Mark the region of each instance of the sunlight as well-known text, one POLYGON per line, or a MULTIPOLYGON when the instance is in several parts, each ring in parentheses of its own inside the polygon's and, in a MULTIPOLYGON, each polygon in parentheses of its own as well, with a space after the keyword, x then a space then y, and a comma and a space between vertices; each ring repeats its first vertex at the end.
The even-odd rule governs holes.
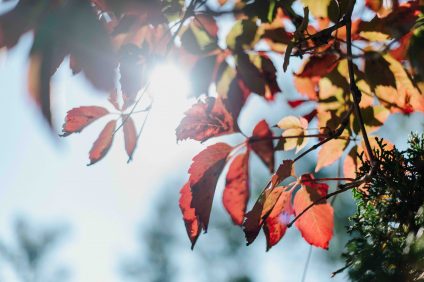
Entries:
POLYGON ((161 106, 172 106, 181 109, 181 106, 186 104, 186 102, 190 89, 189 81, 186 73, 175 65, 170 63, 166 63, 157 65, 152 71, 150 75, 150 82, 149 91, 150 95, 154 98, 155 104, 159 104, 161 106))

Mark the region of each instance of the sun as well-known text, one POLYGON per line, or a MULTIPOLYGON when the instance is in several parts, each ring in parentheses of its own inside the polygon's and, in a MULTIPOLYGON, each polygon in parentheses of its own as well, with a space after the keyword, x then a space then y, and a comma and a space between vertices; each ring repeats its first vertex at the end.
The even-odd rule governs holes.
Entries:
POLYGON ((183 69, 172 63, 168 63, 157 64, 152 70, 149 77, 150 84, 149 87, 149 93, 154 100, 154 103, 160 106, 171 106, 178 108, 187 101, 190 90, 190 85, 187 74, 183 69))

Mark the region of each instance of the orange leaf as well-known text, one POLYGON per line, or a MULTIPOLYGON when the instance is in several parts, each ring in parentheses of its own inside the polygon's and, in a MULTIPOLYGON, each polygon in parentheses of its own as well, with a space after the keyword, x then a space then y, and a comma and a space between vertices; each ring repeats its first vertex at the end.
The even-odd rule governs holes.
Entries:
POLYGON ((345 149, 349 143, 349 140, 343 139, 334 139, 325 143, 320 149, 318 153, 318 159, 315 171, 316 172, 323 168, 332 164, 342 156, 345 149))
POLYGON ((227 211, 230 215, 235 225, 242 225, 245 214, 247 204, 249 197, 249 175, 248 170, 249 154, 247 151, 246 153, 238 155, 233 161, 230 166, 226 177, 226 181, 225 188, 223 194, 223 204, 227 211))
MULTIPOLYGON (((300 217, 296 220, 295 224, 301 233, 303 238, 310 244, 321 248, 328 249, 329 242, 333 235, 334 222, 333 207, 324 200, 323 201, 314 205, 300 217)), ((328 185, 315 183, 307 181, 307 178, 311 178, 311 176, 305 176, 306 179, 303 183, 301 187, 296 193, 294 199, 294 211, 296 216, 303 212, 307 207, 315 201, 326 195, 328 189, 328 185)))
POLYGON ((358 147, 355 145, 349 152, 344 161, 343 168, 343 173, 344 177, 351 178, 356 178, 356 173, 358 166, 358 162, 357 151, 358 147))
POLYGON ((91 165, 97 162, 103 158, 106 154, 110 148, 113 140, 113 134, 115 130, 116 126, 116 120, 111 120, 113 121, 108 122, 93 145, 89 153, 89 155, 90 163, 87 165, 91 165))
POLYGON ((102 107, 94 106, 83 106, 78 108, 74 108, 67 112, 67 114, 65 118, 65 122, 62 129, 63 134, 60 136, 67 136, 71 134, 80 132, 87 126, 98 119, 108 114, 109 112, 108 110, 102 107))

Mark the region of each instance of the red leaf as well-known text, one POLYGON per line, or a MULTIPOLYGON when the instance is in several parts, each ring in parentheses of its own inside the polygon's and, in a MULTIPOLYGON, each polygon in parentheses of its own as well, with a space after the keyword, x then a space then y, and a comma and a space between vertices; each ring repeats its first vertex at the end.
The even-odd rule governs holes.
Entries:
POLYGON ((243 223, 243 230, 245 234, 247 245, 250 245, 256 238, 262 226, 276 204, 280 196, 283 191, 284 187, 278 187, 274 189, 267 189, 263 191, 255 203, 253 207, 246 215, 246 219, 243 223))
POLYGON ((115 130, 116 126, 116 120, 111 120, 113 121, 108 122, 93 145, 89 153, 90 163, 87 165, 91 165, 97 162, 103 158, 106 154, 110 148, 113 140, 113 134, 115 130))
POLYGON ((132 156, 136 147, 137 137, 136 126, 135 128, 134 120, 130 117, 124 116, 123 118, 123 122, 125 121, 124 125, 123 126, 124 138, 125 144, 125 148, 130 161, 132 160, 132 156))
POLYGON ((78 108, 74 108, 67 112, 67 114, 65 118, 65 122, 62 129, 63 134, 60 136, 67 136, 71 134, 80 132, 87 126, 96 120, 108 114, 109 112, 108 110, 102 107, 96 106, 83 106, 78 108))
POLYGON ((248 150, 246 153, 238 155, 239 156, 235 157, 230 166, 226 178, 226 185, 223 194, 223 204, 227 211, 230 215, 235 225, 242 225, 245 214, 247 204, 249 197, 249 176, 248 169, 249 155, 248 150))
POLYGON ((290 107, 295 108, 296 108, 305 103, 305 102, 309 102, 311 100, 299 99, 297 100, 291 100, 286 102, 288 103, 290 107))
POLYGON ((234 123, 232 117, 225 108, 221 99, 219 98, 208 97, 205 102, 200 101, 187 111, 179 126, 176 129, 177 140, 183 140, 189 138, 203 142, 212 137, 216 137, 221 135, 233 133, 235 132, 234 123))
POLYGON ((317 112, 318 113, 316 109, 314 109, 309 113, 304 115, 303 118, 307 120, 309 124, 309 121, 310 123, 312 119, 316 116, 317 116, 317 112))
POLYGON ((200 230, 199 222, 195 213, 195 209, 191 208, 192 197, 192 193, 190 189, 189 183, 186 183, 182 188, 180 192, 179 206, 183 215, 183 219, 186 227, 187 233, 192 244, 192 250, 200 233, 201 229, 200 230))
MULTIPOLYGON (((301 233, 303 238, 310 244, 321 248, 328 249, 329 243, 333 235, 334 219, 332 206, 322 199, 322 202, 318 203, 313 206, 300 217, 296 220, 295 224, 301 233)), ((313 183, 312 181, 308 181, 308 177, 311 180, 311 176, 306 175, 302 177, 302 185, 295 195, 294 200, 294 211, 296 216, 301 213, 311 204, 327 194, 328 185, 321 183, 313 183)))
POLYGON ((191 207, 194 208, 199 220, 200 227, 206 231, 207 231, 214 193, 219 176, 225 165, 227 157, 233 148, 225 143, 218 143, 208 147, 193 158, 192 164, 188 172, 190 175, 189 182, 193 196, 191 207))
POLYGON ((277 244, 281 239, 284 235, 287 229, 287 225, 289 222, 290 218, 293 213, 293 209, 291 203, 292 192, 282 192, 279 198, 271 212, 269 216, 266 220, 263 229, 266 236, 267 244, 267 251, 273 246, 277 244))
POLYGON ((263 226, 263 230, 265 234, 267 243, 267 251, 272 247, 278 243, 284 235, 287 229, 287 225, 283 224, 280 220, 279 217, 272 217, 274 218, 268 217, 263 226))
POLYGON ((255 141, 250 143, 250 146, 253 150, 267 166, 271 173, 274 171, 275 162, 274 157, 274 147, 272 138, 273 134, 265 120, 261 120, 255 127, 252 134, 252 141, 255 141))
POLYGON ((339 59, 337 55, 333 54, 329 53, 331 54, 326 54, 322 56, 311 56, 305 65, 302 71, 296 76, 303 77, 313 77, 317 76, 320 77, 324 76, 329 73, 338 65, 339 59))

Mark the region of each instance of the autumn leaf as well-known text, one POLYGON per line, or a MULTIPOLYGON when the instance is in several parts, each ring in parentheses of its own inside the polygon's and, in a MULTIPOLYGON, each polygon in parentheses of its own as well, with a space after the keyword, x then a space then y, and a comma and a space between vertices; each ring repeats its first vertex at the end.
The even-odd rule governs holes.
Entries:
POLYGON ((266 236, 267 246, 267 251, 272 247, 278 243, 284 235, 287 229, 287 225, 290 221, 290 217, 294 214, 293 208, 291 203, 292 193, 291 191, 283 191, 279 197, 269 216, 265 221, 265 224, 263 225, 263 229, 266 236))
POLYGON ((296 108, 302 105, 307 102, 312 101, 310 100, 301 99, 298 99, 294 100, 290 100, 286 102, 288 103, 290 107, 295 108, 296 108))
POLYGON ((364 54, 366 55, 365 66, 364 73, 365 71, 365 76, 367 80, 370 85, 372 90, 375 90, 377 86, 391 86, 396 87, 396 83, 395 78, 393 72, 389 69, 390 65, 379 53, 375 52, 368 52, 364 54))
POLYGON ((259 233, 265 221, 269 215, 276 204, 280 196, 283 191, 284 187, 277 187, 273 189, 265 189, 261 194, 255 203, 252 209, 246 214, 246 218, 243 224, 243 230, 245 234, 247 245, 249 245, 255 240, 259 233))
POLYGON ((230 166, 226 177, 226 181, 225 188, 223 194, 223 204, 225 208, 231 217, 234 224, 238 225, 242 225, 245 214, 247 204, 249 197, 249 151, 246 152, 235 157, 230 166))
POLYGON ((282 164, 281 163, 277 170, 274 174, 271 179, 271 188, 272 188, 278 185, 278 184, 286 179, 291 176, 296 176, 295 173, 294 164, 293 160, 284 160, 282 164))
MULTIPOLYGON (((295 225, 301 233, 303 238, 310 244, 321 248, 328 249, 329 243, 333 235, 334 222, 333 209, 324 199, 322 202, 317 203, 314 205, 295 221, 295 225)), ((303 212, 308 206, 327 194, 328 189, 328 185, 321 183, 314 183, 312 176, 306 175, 302 177, 302 184, 300 189, 296 193, 294 197, 293 207, 296 216, 303 212)))
POLYGON ((262 53, 254 54, 239 53, 236 57, 236 66, 238 74, 250 91, 262 96, 268 100, 273 100, 275 94, 281 91, 277 82, 276 69, 273 64, 269 57, 262 53))
POLYGON ((199 237, 201 230, 197 217, 195 213, 195 209, 191 207, 192 197, 192 193, 188 182, 182 188, 180 192, 179 206, 183 215, 183 219, 185 224, 187 233, 192 244, 191 248, 193 249, 197 239, 199 237))
POLYGON ((308 7, 311 12, 312 15, 317 18, 324 18, 328 16, 328 6, 330 5, 331 1, 332 0, 301 0, 304 6, 308 7))
POLYGON ((87 126, 98 119, 110 113, 108 110, 102 107, 96 106, 82 106, 80 107, 71 109, 67 113, 62 129, 63 134, 61 136, 65 137, 71 134, 80 132, 87 126))
POLYGON ((193 197, 191 207, 195 209, 195 212, 198 217, 200 227, 206 231, 207 231, 214 194, 218 178, 226 163, 226 159, 233 148, 225 143, 218 143, 208 147, 195 156, 188 172, 190 173, 189 183, 193 197))
POLYGON ((283 137, 277 145, 277 149, 290 150, 296 148, 296 153, 302 149, 307 144, 308 138, 302 137, 307 134, 308 121, 302 117, 288 116, 283 118, 278 122, 277 126, 284 130, 281 137, 283 137))
POLYGON ((122 119, 123 124, 124 122, 123 129, 125 145, 125 149, 129 158, 128 162, 132 160, 132 157, 137 144, 137 134, 136 129, 133 118, 130 116, 124 115, 122 119))
POLYGON ((271 173, 274 171, 275 162, 274 159, 274 147, 272 138, 273 134, 269 127, 269 126, 265 120, 261 120, 255 127, 253 131, 252 136, 250 139, 250 146, 253 150, 260 158, 268 168, 271 173))
POLYGON ((212 137, 216 137, 221 135, 230 134, 236 132, 233 119, 226 109, 221 99, 219 98, 208 97, 204 102, 200 101, 194 105, 189 110, 185 112, 185 116, 180 123, 176 130, 177 140, 193 139, 198 141, 203 142, 212 137))
POLYGON ((113 121, 109 121, 101 132, 96 141, 94 142, 89 154, 90 163, 87 165, 92 165, 99 161, 100 160, 106 155, 110 148, 112 144, 114 134, 113 134, 115 130, 117 121, 115 120, 111 120, 113 121))
POLYGON ((333 139, 329 141, 322 145, 318 153, 317 166, 316 164, 315 172, 319 171, 320 170, 324 167, 328 166, 332 164, 342 156, 345 149, 348 145, 350 140, 346 139, 333 139))
POLYGON ((358 158, 357 153, 358 147, 356 144, 355 146, 351 148, 346 157, 343 164, 343 173, 344 177, 349 178, 355 179, 356 177, 356 173, 358 166, 358 158))
POLYGON ((304 66, 301 72, 295 75, 302 78, 309 77, 316 77, 314 76, 322 77, 326 75, 332 71, 337 65, 339 61, 338 56, 332 53, 328 53, 321 56, 315 55, 311 56, 304 66))
POLYGON ((243 19, 234 23, 233 27, 231 29, 226 38, 226 43, 228 48, 233 51, 240 52, 246 49, 253 47, 253 45, 257 43, 260 38, 261 34, 257 33, 258 27, 255 21, 248 19, 243 19))
POLYGON ((197 15, 189 24, 185 29, 181 35, 181 45, 188 51, 193 54, 200 55, 205 55, 218 49, 219 49, 217 39, 217 31, 216 24, 214 20, 211 16, 205 15, 197 15))
POLYGON ((361 21, 359 24, 358 29, 360 32, 360 36, 372 41, 384 41, 390 38, 399 38, 403 36, 409 32, 415 23, 419 13, 419 7, 418 2, 414 1, 410 1, 401 4, 389 14, 381 18, 377 15, 370 21, 361 21))

